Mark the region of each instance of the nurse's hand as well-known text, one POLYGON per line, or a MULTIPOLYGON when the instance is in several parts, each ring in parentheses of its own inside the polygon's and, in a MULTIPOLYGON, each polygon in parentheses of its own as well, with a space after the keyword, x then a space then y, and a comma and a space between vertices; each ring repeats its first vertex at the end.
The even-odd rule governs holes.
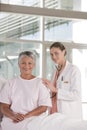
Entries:
POLYGON ((55 88, 55 87, 50 81, 46 79, 42 79, 44 85, 49 88, 52 92, 56 92, 57 94, 57 88, 55 88))

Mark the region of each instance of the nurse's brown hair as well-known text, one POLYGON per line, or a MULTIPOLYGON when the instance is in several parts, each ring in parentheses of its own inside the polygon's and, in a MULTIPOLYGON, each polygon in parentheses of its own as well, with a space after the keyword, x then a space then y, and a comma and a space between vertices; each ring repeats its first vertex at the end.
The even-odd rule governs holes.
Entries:
POLYGON ((65 56, 67 52, 66 53, 66 49, 64 45, 60 42, 55 42, 50 46, 50 50, 53 48, 58 48, 62 51, 65 50, 65 56))

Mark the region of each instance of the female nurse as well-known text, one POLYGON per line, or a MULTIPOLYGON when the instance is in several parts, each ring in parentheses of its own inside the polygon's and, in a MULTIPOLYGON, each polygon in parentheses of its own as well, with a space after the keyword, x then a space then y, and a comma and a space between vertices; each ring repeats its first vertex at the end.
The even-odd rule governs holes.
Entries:
POLYGON ((55 64, 55 69, 53 75, 52 73, 52 78, 51 83, 49 80, 45 79, 43 79, 43 82, 51 91, 52 107, 50 111, 51 114, 55 112, 58 112, 66 115, 73 118, 82 118, 82 114, 81 99, 81 77, 79 69, 74 65, 73 65, 68 61, 66 59, 66 50, 65 46, 62 43, 58 42, 54 42, 50 47, 50 53, 51 57, 55 64))

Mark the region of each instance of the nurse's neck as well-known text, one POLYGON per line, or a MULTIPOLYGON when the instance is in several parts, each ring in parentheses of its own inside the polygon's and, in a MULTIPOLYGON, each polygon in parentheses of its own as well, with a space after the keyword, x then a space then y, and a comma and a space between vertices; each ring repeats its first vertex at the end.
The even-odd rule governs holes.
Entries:
POLYGON ((58 64, 58 68, 57 69, 59 73, 61 73, 65 67, 66 63, 66 60, 65 60, 60 64, 58 64))

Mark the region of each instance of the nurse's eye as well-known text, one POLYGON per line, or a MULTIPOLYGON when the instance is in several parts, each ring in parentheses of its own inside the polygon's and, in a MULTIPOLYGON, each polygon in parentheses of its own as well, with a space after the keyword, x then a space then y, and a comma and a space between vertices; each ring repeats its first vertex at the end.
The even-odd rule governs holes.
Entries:
POLYGON ((52 58, 53 56, 53 54, 49 54, 51 55, 52 58))
POLYGON ((60 54, 57 52, 55 52, 55 55, 58 56, 60 54))

